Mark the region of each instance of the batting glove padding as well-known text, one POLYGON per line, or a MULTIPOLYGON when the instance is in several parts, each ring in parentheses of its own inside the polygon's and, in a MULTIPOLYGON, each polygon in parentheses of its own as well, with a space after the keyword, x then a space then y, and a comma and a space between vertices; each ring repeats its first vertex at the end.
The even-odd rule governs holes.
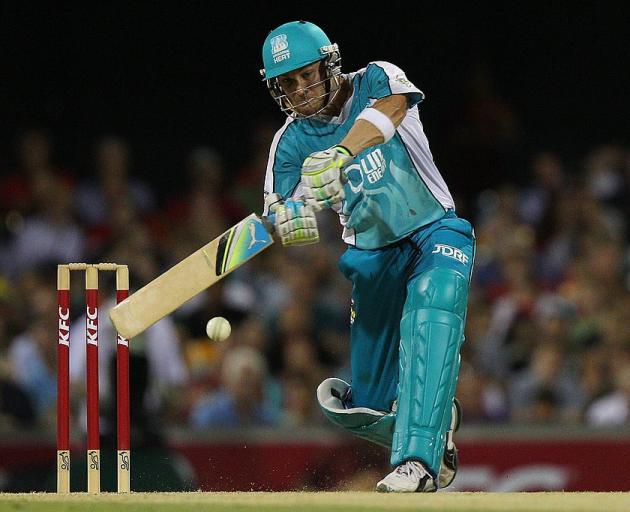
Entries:
POLYGON ((328 208, 344 199, 345 195, 343 187, 346 180, 343 169, 354 157, 344 146, 334 146, 326 150, 313 153, 306 158, 302 166, 301 177, 306 202, 317 210, 328 208))
MULTIPOLYGON (((312 244, 319 242, 319 236, 315 214, 313 208, 300 199, 289 199, 284 202, 278 200, 269 202, 269 210, 273 219, 275 231, 284 246, 295 246, 312 244)), ((271 194, 275 196, 278 194, 271 194)))

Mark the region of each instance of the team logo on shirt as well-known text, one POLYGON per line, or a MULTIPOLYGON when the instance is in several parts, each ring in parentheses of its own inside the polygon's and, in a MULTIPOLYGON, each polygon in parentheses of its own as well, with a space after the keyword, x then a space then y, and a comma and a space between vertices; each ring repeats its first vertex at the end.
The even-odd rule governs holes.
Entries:
POLYGON ((273 62, 277 63, 290 58, 290 52, 289 48, 286 34, 280 34, 271 38, 270 42, 272 53, 273 62))
POLYGON ((366 180, 371 184, 378 182, 384 175, 386 167, 384 157, 381 149, 378 148, 369 153, 357 163, 350 165, 345 168, 345 172, 348 173, 353 170, 358 170, 361 174, 361 180, 359 184, 355 185, 351 182, 349 182, 351 189, 356 193, 360 192, 363 188, 364 182, 366 180))
POLYGON ((407 78, 403 73, 402 75, 398 75, 393 79, 397 82, 407 87, 408 88, 413 89, 414 87, 413 85, 407 78))
POLYGON ((351 299, 350 312, 350 325, 352 325, 354 323, 356 316, 355 302, 354 299, 351 299))

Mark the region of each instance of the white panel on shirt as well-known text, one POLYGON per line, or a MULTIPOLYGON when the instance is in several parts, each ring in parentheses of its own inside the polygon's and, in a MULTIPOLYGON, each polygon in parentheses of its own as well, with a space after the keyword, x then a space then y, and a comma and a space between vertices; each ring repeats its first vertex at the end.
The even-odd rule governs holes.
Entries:
MULTIPOLYGON (((445 209, 454 208, 454 202, 446 184, 435 165, 429 146, 428 140, 423 130, 417 106, 415 106, 408 110, 406 116, 397 129, 410 155, 415 166, 424 182, 434 196, 442 205, 445 209)), ((393 94, 423 93, 406 78, 405 73, 398 67, 390 63, 382 61, 373 62, 381 67, 389 77, 389 84, 393 94)))
POLYGON ((356 233, 354 229, 347 227, 347 222, 349 217, 341 213, 342 202, 332 206, 332 208, 339 216, 340 222, 343 227, 342 238, 345 243, 351 245, 356 245, 356 233))
POLYGON ((414 164, 422 179, 433 195, 441 204, 446 209, 454 209, 455 207, 453 199, 445 182, 434 163, 427 138, 423 130, 417 107, 407 110, 407 115, 397 129, 409 153, 414 164))
MULTIPOLYGON (((274 136, 272 142, 269 153, 265 177, 263 202, 269 194, 274 193, 274 176, 273 169, 275 162, 275 156, 277 147, 280 139, 288 126, 294 119, 288 117, 283 127, 278 130, 274 136)), ((266 204, 263 209, 263 216, 268 216, 268 209, 266 204)))

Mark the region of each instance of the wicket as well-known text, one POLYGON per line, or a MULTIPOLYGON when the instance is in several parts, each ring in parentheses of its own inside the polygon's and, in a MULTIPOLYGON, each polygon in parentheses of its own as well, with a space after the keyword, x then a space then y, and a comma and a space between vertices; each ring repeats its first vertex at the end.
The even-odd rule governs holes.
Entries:
MULTIPOLYGON (((83 263, 71 263, 58 266, 57 281, 58 310, 57 411, 57 493, 70 493, 70 400, 69 377, 70 295, 70 271, 85 271, 86 309, 86 363, 87 409, 87 491, 91 493, 100 493, 100 447, 98 357, 98 271, 116 271, 117 304, 129 296, 129 278, 127 266, 110 263, 89 264, 83 263)), ((129 363, 128 340, 117 333, 117 476, 119 493, 130 492, 130 415, 129 392, 129 363)))

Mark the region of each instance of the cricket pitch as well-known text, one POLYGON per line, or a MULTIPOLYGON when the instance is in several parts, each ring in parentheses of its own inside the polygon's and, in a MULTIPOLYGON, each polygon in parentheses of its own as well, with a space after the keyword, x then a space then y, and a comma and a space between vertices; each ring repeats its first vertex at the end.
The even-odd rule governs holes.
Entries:
POLYGON ((76 512, 88 510, 92 512, 112 512, 124 508, 125 512, 170 512, 207 510, 232 512, 249 511, 265 512, 290 511, 306 512, 321 511, 357 512, 361 511, 376 512, 414 511, 467 512, 566 512, 594 511, 623 512, 630 510, 630 493, 615 492, 607 493, 571 493, 557 492, 535 493, 507 493, 461 492, 429 494, 382 494, 370 492, 194 492, 190 493, 145 493, 88 495, 84 493, 65 495, 39 493, 25 494, 0 494, 0 512, 24 510, 31 512, 76 512))

